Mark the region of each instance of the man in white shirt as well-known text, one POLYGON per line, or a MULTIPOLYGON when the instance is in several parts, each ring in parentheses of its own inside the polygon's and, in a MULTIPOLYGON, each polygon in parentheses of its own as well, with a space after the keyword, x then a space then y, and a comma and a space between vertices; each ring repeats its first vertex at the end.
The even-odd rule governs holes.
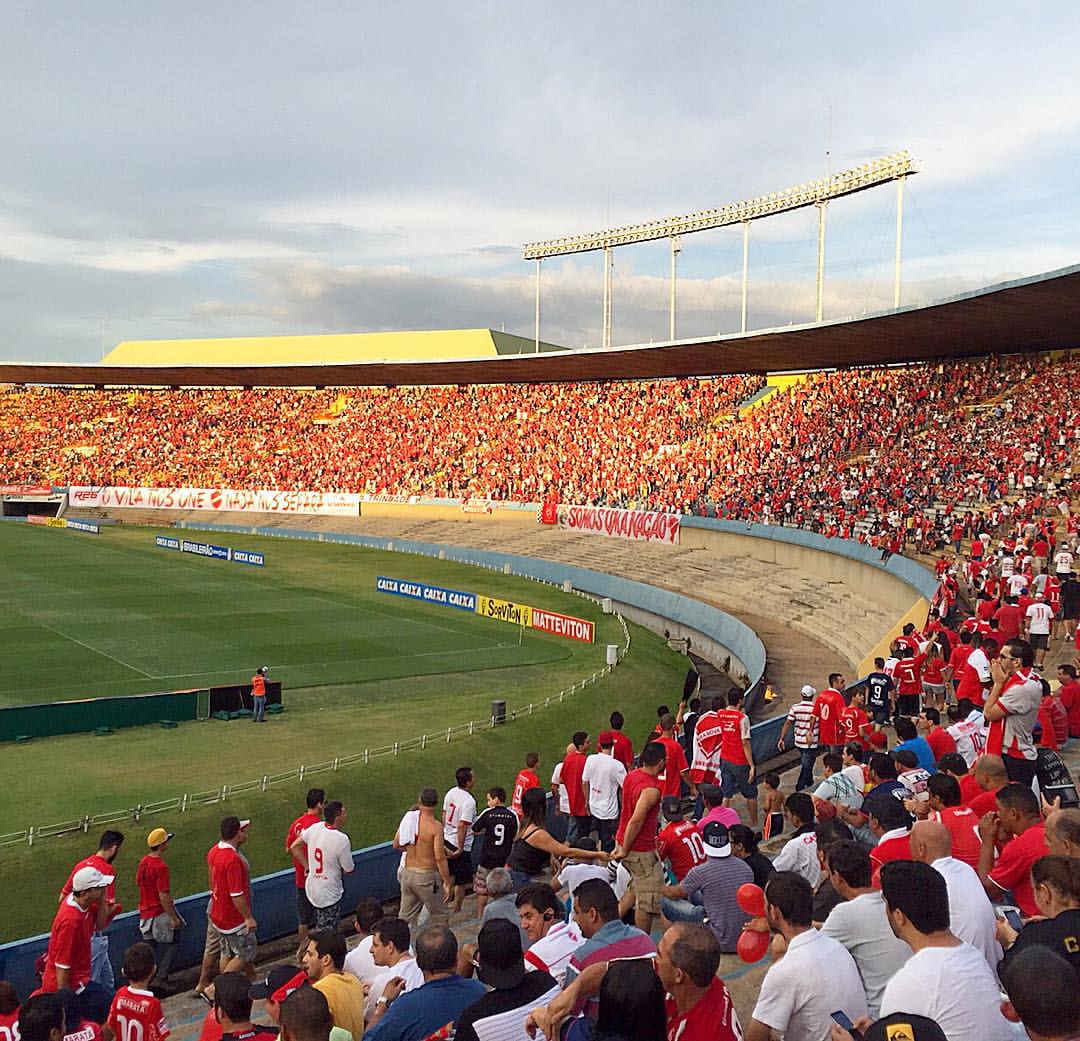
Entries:
POLYGON ((1025 615, 1028 639, 1035 652, 1035 667, 1039 669, 1043 668, 1052 626, 1054 619, 1054 611, 1045 601, 1044 594, 1040 592, 1035 594, 1035 602, 1028 606, 1025 615))
POLYGON ((474 839, 472 825, 476 818, 476 802, 470 791, 474 783, 472 768, 465 766, 458 769, 455 775, 456 785, 447 791, 443 804, 444 843, 448 864, 454 883, 453 913, 460 912, 464 900, 466 887, 472 882, 474 872, 471 853, 474 839))
POLYGON ((337 800, 325 803, 324 819, 304 829, 289 848, 295 861, 306 869, 305 893, 314 910, 314 929, 337 929, 341 918, 341 900, 344 893, 343 875, 353 873, 354 867, 349 836, 341 829, 346 817, 346 808, 337 800), (302 851, 306 845, 306 860, 302 851))
POLYGON ((838 941, 812 928, 813 891, 806 879, 792 872, 781 872, 772 876, 765 886, 766 916, 771 930, 778 935, 773 942, 773 962, 764 979, 750 1022, 745 1031, 745 1041, 770 1041, 774 1032, 793 1041, 826 1041, 831 1037, 832 1012, 843 1011, 853 1022, 866 1016, 867 1008, 863 984, 854 960, 838 941))
POLYGON ((1054 559, 1055 571, 1059 580, 1064 580, 1073 569, 1074 559, 1073 554, 1067 545, 1061 548, 1055 555, 1054 559))
POLYGON ((881 885, 890 924, 895 934, 910 946, 914 954, 886 986, 880 1010, 883 1017, 896 1013, 921 1014, 939 1025, 950 1041, 1008 1041, 1016 1036, 1000 1009, 1001 1000, 998 984, 982 953, 957 938, 950 930, 949 898, 945 878, 928 864, 909 861, 893 861, 882 866, 881 885))
POLYGON ((995 974, 1003 953, 996 939, 996 918, 994 910, 976 871, 970 865, 952 857, 952 838, 945 825, 934 821, 918 821, 910 832, 911 859, 930 865, 945 878, 950 912, 950 931, 959 939, 980 951, 995 974))
POLYGON ((572 955, 585 942, 574 920, 567 922, 563 917, 565 910, 553 888, 545 883, 533 883, 521 889, 516 898, 521 928, 529 945, 524 954, 525 968, 531 971, 545 971, 562 985, 572 955))
POLYGON ((626 767, 613 756, 614 741, 610 734, 604 734, 598 744, 599 752, 588 757, 582 772, 582 782, 587 785, 589 810, 597 829, 602 849, 609 852, 614 848, 616 831, 620 812, 619 796, 626 773, 626 767))
POLYGON ((966 717, 962 716, 962 710, 957 706, 949 707, 948 716, 950 720, 956 720, 947 729, 947 733, 953 738, 957 751, 963 758, 969 769, 973 766, 985 750, 988 736, 988 726, 980 709, 972 709, 966 717))
POLYGON ((355 917, 355 931, 361 938, 359 942, 346 956, 344 970, 355 976, 363 983, 371 983, 381 971, 375 964, 371 951, 373 940, 372 930, 377 922, 385 916, 381 903, 373 897, 368 896, 361 899, 357 906, 355 917))
POLYGON ((855 841, 841 840, 828 846, 826 857, 830 882, 843 901, 832 909, 822 927, 822 933, 840 942, 854 959, 864 986, 869 1018, 877 1020, 879 1013, 881 998, 889 980, 911 955, 911 949, 894 934, 889 924, 881 892, 871 886, 872 868, 868 853, 855 841))
POLYGON ((424 976, 410 950, 410 932, 408 924, 402 919, 395 917, 383 917, 373 928, 372 957, 380 971, 371 984, 365 1004, 365 1016, 369 1021, 378 1006, 388 1004, 382 995, 387 983, 397 976, 405 981, 404 991, 409 991, 424 985, 424 976))
POLYGON ((818 858, 816 834, 814 829, 815 813, 812 798, 803 791, 789 795, 785 801, 785 817, 794 830, 794 834, 787 842, 772 863, 776 871, 793 871, 805 878, 814 890, 821 881, 821 866, 818 858))

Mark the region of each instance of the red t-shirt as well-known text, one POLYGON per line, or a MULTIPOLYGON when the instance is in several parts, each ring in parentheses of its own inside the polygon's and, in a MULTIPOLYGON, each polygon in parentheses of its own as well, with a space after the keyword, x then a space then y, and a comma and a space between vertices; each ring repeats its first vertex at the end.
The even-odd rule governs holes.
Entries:
MULTIPOLYGON (((72 881, 76 872, 84 867, 93 867, 110 880, 106 887, 106 902, 115 902, 115 867, 109 862, 95 853, 75 864, 61 890, 61 898, 65 898, 72 893, 72 881)), ((99 901, 94 901, 90 906, 90 910, 95 920, 98 912, 99 901)))
POLYGON ((682 746, 672 738, 660 737, 653 740, 663 745, 666 755, 665 766, 658 779, 660 782, 662 798, 668 796, 679 796, 681 792, 681 773, 689 768, 682 746))
POLYGON ((1060 746, 1057 740, 1051 708, 1052 698, 1044 698, 1040 704, 1037 716, 1037 721, 1041 727, 1041 736, 1038 742, 1039 746, 1053 750, 1058 750, 1060 746))
POLYGON ((970 771, 957 779, 960 789, 962 805, 970 805, 973 800, 985 793, 977 781, 973 772, 970 771))
POLYGON ((844 742, 857 741, 866 748, 865 730, 869 725, 869 720, 865 711, 854 705, 847 705, 840 712, 839 720, 844 742))
POLYGON ((897 860, 911 860, 910 833, 905 829, 897 829, 886 833, 875 847, 869 853, 872 866, 872 883, 875 888, 880 889, 880 869, 886 863, 897 860))
POLYGON ((952 838, 952 856, 967 863, 977 870, 982 842, 976 830, 981 817, 968 806, 946 807, 938 814, 931 814, 930 819, 940 821, 948 830, 952 838))
POLYGON ((113 1030, 118 1041, 164 1041, 169 1037, 170 1031, 163 1014, 161 1003, 151 992, 133 988, 129 985, 120 988, 114 996, 106 1024, 113 1030))
MULTIPOLYGON (((307 811, 293 822, 288 831, 285 843, 286 850, 292 860, 292 855, 290 851, 292 845, 300 836, 301 832, 323 819, 320 815, 311 810, 307 811)), ((298 889, 304 889, 306 881, 306 868, 301 866, 293 860, 295 884, 298 889)), ((302 857, 306 864, 307 858, 307 848, 305 844, 301 849, 302 857)))
POLYGON ((511 805, 513 811, 520 819, 521 815, 521 801, 525 792, 541 786, 538 775, 528 768, 523 768, 518 774, 514 784, 511 805))
POLYGON ((1000 636, 999 645, 1014 639, 1019 635, 1022 619, 1022 611, 1019 604, 1004 604, 998 610, 995 616, 998 620, 999 627, 998 631, 1000 636))
POLYGON ((159 894, 170 890, 170 878, 168 866, 160 856, 149 854, 142 858, 136 870, 136 882, 139 889, 139 916, 141 920, 151 919, 163 913, 164 909, 159 894))
POLYGON ((1069 720, 1069 736, 1080 736, 1080 680, 1075 680, 1061 685, 1059 692, 1059 698, 1067 711, 1069 720))
POLYGON ((19 1041, 20 1035, 18 1027, 19 1007, 16 1007, 11 1013, 0 1013, 0 1041, 19 1041))
POLYGON ((996 811, 996 793, 984 791, 973 799, 966 805, 981 819, 987 812, 996 811))
POLYGON ((948 663, 948 666, 953 670, 952 673, 954 680, 959 680, 964 670, 968 658, 972 652, 972 647, 968 644, 964 644, 960 643, 955 646, 951 652, 948 663))
POLYGON ((666 996, 667 1041, 741 1041, 742 1031, 737 1027, 738 1020, 730 995, 721 979, 715 976, 702 998, 684 1014, 680 1015, 674 999, 666 996))
POLYGON ((936 762, 940 760, 943 755, 956 752, 956 743, 952 736, 943 728, 939 726, 930 730, 926 736, 927 741, 931 748, 936 762))
POLYGON ((821 745, 828 745, 835 746, 842 744, 842 738, 840 724, 840 713, 846 706, 843 695, 832 688, 827 688, 819 693, 812 706, 812 713, 819 721, 819 740, 821 745))
MULTIPOLYGON (((632 816, 639 797, 649 788, 660 789, 658 779, 641 768, 629 772, 624 782, 622 807, 616 835, 616 843, 622 844, 627 825, 632 816)), ((659 798, 649 811, 631 848, 635 852, 653 852, 657 846, 657 821, 659 814, 661 801, 659 798)))
POLYGON ((1049 852, 1045 841, 1044 824, 1040 821, 1009 841, 1002 849, 994 866, 989 875, 990 879, 1003 890, 1011 890, 1017 906, 1026 917, 1040 913, 1034 899, 1034 892, 1030 875, 1031 868, 1034 862, 1049 852))
POLYGON ((620 731, 610 731, 613 742, 613 756, 625 766, 628 771, 632 768, 633 760, 633 750, 631 740, 620 731))
POLYGON ((259 672, 252 677, 252 697, 266 697, 265 679, 259 672))
POLYGON ((899 659, 895 668, 895 678, 897 685, 897 694, 901 696, 911 696, 921 693, 922 687, 921 667, 926 658, 925 654, 921 653, 909 658, 899 659))
POLYGON ((58 989, 56 974, 57 966, 69 970, 67 987, 76 991, 90 981, 91 957, 91 938, 94 926, 94 911, 81 909, 71 896, 66 896, 61 902, 51 927, 46 957, 46 966, 42 981, 42 991, 53 992, 58 989))
POLYGON ((209 917, 219 931, 226 932, 237 930, 243 925, 244 919, 233 903, 233 897, 245 896, 250 910, 251 900, 248 863, 230 843, 219 842, 208 851, 207 858, 211 880, 211 899, 209 907, 209 917))
POLYGON ((562 766, 561 781, 567 792, 570 814, 574 816, 585 816, 589 814, 588 806, 584 794, 582 782, 582 775, 587 756, 575 750, 565 755, 562 766))
POLYGON ((730 707, 718 711, 717 720, 721 729, 721 759, 734 765, 749 765, 742 742, 743 736, 749 737, 749 724, 747 715, 737 708, 730 707))
POLYGON ((694 821, 684 820, 668 824, 658 835, 657 851, 660 858, 670 861, 671 869, 676 879, 681 881, 692 868, 705 861, 704 847, 700 834, 694 821))

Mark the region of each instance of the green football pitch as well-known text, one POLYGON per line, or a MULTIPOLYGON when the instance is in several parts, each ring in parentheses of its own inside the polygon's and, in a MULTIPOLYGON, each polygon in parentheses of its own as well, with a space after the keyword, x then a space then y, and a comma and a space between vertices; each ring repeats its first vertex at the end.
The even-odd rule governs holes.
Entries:
MULTIPOLYGON (((589 601, 537 583, 437 559, 325 543, 217 534, 207 539, 267 555, 262 569, 158 549, 151 528, 108 527, 99 536, 9 523, 0 524, 0 560, 4 561, 5 610, 0 616, 0 706, 246 682, 260 664, 284 684, 285 713, 258 727, 245 720, 189 722, 171 730, 142 726, 103 736, 81 734, 2 745, 6 781, 0 791, 0 833, 54 823, 245 781, 486 718, 493 698, 506 699, 509 711, 557 693, 604 666, 604 645, 623 642, 620 624, 589 601), (458 611, 375 592, 376 575, 415 580, 522 602, 590 619, 596 623, 596 643, 583 644, 458 611)), ((164 819, 117 825, 133 839, 118 870, 123 904, 134 907, 133 870, 148 829, 161 822, 179 834, 171 853, 175 893, 193 892, 204 887, 203 857, 222 813, 233 812, 256 820, 248 846, 255 874, 287 867, 281 840, 310 783, 318 783, 352 807, 348 829, 355 848, 386 839, 420 785, 450 786, 455 768, 467 761, 477 772, 477 787, 510 786, 526 750, 538 750, 549 769, 574 729, 600 730, 613 707, 625 712, 628 732, 638 740, 655 719, 656 704, 677 700, 687 662, 646 631, 633 627, 631 652, 617 670, 573 698, 497 729, 320 776, 317 782, 292 782, 164 819)), ((0 883, 19 888, 20 899, 0 926, 0 941, 47 929, 59 885, 74 860, 92 850, 94 835, 77 834, 0 848, 0 883)))

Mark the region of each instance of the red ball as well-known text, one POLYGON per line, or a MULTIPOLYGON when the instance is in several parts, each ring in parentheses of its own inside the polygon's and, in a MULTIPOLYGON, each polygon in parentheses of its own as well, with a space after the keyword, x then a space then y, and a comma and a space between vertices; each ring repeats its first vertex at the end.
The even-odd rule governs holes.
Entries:
POLYGON ((762 959, 768 951, 772 936, 767 932, 760 932, 744 929, 741 934, 737 944, 737 952, 742 962, 753 963, 762 959))
POLYGON ((754 918, 765 916, 765 901, 763 889, 754 883, 745 883, 737 890, 737 903, 744 912, 754 918))

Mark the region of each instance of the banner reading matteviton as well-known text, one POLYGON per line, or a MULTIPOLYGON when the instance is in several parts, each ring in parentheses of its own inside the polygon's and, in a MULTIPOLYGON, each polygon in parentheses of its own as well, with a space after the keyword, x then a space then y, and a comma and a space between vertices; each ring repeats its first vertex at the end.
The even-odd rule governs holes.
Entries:
POLYGON ((559 527, 569 530, 640 541, 649 541, 678 544, 680 535, 680 516, 673 514, 616 508, 584 506, 571 506, 560 504, 557 510, 557 522, 559 527))

